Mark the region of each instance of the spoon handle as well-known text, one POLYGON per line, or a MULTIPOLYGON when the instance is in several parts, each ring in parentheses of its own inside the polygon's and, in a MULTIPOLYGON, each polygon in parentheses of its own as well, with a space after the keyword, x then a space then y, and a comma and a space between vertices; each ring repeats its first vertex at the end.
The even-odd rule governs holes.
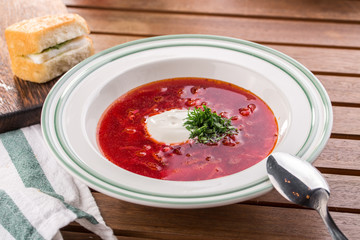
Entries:
POLYGON ((327 208, 326 208, 325 212, 320 210, 319 213, 327 227, 331 235, 334 240, 347 240, 347 238, 341 231, 337 226, 331 216, 327 208))
MULTIPOLYGON (((341 231, 337 226, 331 216, 328 210, 327 203, 327 199, 326 197, 326 201, 321 201, 316 209, 324 222, 326 225, 330 234, 334 240, 347 240, 347 238, 341 231)), ((324 189, 320 189, 316 192, 319 194, 322 194, 324 197, 326 193, 327 194, 324 189)))

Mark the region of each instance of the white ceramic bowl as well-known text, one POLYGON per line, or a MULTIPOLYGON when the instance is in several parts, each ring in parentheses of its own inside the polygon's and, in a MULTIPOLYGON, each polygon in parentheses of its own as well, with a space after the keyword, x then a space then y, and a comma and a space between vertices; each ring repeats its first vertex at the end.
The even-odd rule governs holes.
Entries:
POLYGON ((114 47, 97 54, 79 64, 64 75, 50 92, 43 106, 42 119, 42 128, 45 139, 51 151, 65 169, 91 187, 110 196, 135 203, 158 207, 181 208, 194 208, 218 206, 243 201, 263 194, 273 188, 267 177, 265 165, 266 159, 247 169, 235 174, 215 179, 199 181, 169 181, 150 178, 131 173, 113 164, 102 156, 96 142, 96 127, 102 113, 114 100, 131 89, 146 83, 163 79, 179 77, 202 77, 227 81, 249 90, 264 100, 274 112, 279 125, 279 139, 274 151, 286 152, 300 157, 310 162, 314 161, 324 147, 330 135, 332 126, 332 113, 330 100, 323 86, 309 70, 291 58, 275 50, 250 42, 226 37, 202 35, 172 35, 138 40, 114 47))

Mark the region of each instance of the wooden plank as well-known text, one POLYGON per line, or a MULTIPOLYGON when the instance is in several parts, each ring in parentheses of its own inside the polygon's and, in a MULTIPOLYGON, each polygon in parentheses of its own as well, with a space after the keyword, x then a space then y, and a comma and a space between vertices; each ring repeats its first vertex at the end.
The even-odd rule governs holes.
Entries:
POLYGON ((69 8, 69 11, 77 13, 83 16, 88 22, 92 31, 103 33, 112 33, 130 35, 156 35, 185 33, 208 34, 220 35, 236 37, 259 42, 266 40, 268 42, 314 45, 346 47, 351 47, 360 48, 360 43, 359 39, 360 31, 360 26, 355 24, 323 22, 295 21, 289 20, 234 17, 191 15, 187 14, 179 15, 166 13, 138 12, 106 10, 75 8, 69 8))
MULTIPOLYGON (((331 210, 336 211, 345 211, 355 213, 360 213, 360 196, 357 194, 360 190, 360 176, 353 176, 330 174, 323 174, 329 185, 331 194, 328 205, 331 210)), ((264 195, 249 201, 249 202, 254 203, 261 205, 267 204, 274 205, 274 204, 279 205, 285 204, 288 205, 293 205, 295 208, 295 205, 289 202, 280 195, 277 191, 274 190, 264 195)))
POLYGON ((360 98, 359 94, 360 90, 360 77, 347 77, 341 76, 321 75, 317 74, 318 79, 321 81, 327 91, 332 102, 350 104, 360 104, 360 98))
MULTIPOLYGON (((96 240, 100 240, 101 238, 94 234, 90 233, 75 232, 69 231, 61 231, 61 233, 63 237, 64 240, 68 239, 75 240, 84 240, 89 239, 96 240)), ((118 239, 120 239, 119 237, 118 239)))
POLYGON ((14 0, 15 1, 0 0, 1 11, 0 32, 0 61, 1 65, 0 72, 0 132, 2 132, 29 125, 39 122, 40 118, 41 107, 44 100, 54 81, 44 84, 35 84, 21 80, 13 76, 10 66, 10 61, 4 35, 5 28, 14 23, 22 20, 45 15, 67 12, 65 5, 63 4, 61 0, 40 0, 36 1, 14 0))
POLYGON ((352 1, 343 1, 339 0, 335 1, 322 0, 318 1, 308 0, 258 0, 254 1, 240 0, 199 0, 195 1, 191 0, 155 0, 151 1, 145 0, 140 0, 124 1, 120 0, 110 1, 84 0, 64 0, 65 4, 70 7, 80 7, 107 8, 127 10, 158 11, 178 13, 218 14, 240 16, 262 17, 287 18, 305 19, 349 21, 360 21, 360 2, 352 1))
MULTIPOLYGON (((242 204, 236 204, 215 208, 183 210, 154 208, 127 203, 104 195, 100 193, 94 193, 94 196, 101 210, 102 216, 107 223, 115 232, 124 230, 138 232, 140 231, 157 239, 238 239, 255 239, 259 238, 272 239, 330 239, 329 235, 323 223, 317 213, 313 210, 301 209, 293 209, 277 207, 258 206, 242 204), (173 234, 172 238, 168 238, 169 234, 173 234)), ((351 239, 358 237, 358 223, 360 220, 360 214, 332 212, 332 216, 344 233, 351 239)))
POLYGON ((315 166, 319 168, 326 169, 330 168, 335 169, 339 172, 339 169, 351 170, 355 170, 360 172, 360 140, 338 139, 331 138, 320 155, 314 163, 315 166))
MULTIPOLYGON (((101 238, 99 236, 92 233, 86 232, 79 232, 66 230, 62 230, 61 232, 64 240, 87 240, 85 239, 94 240, 101 240, 101 238)), ((118 236, 117 234, 116 238, 119 240, 156 240, 153 238, 142 237, 124 236, 118 236)), ((80 229, 83 230, 85 229, 80 229)))
POLYGON ((344 107, 333 107, 334 119, 334 123, 332 133, 338 134, 359 135, 360 135, 360 108, 344 107))
POLYGON ((357 79, 359 80, 360 70, 359 65, 360 67, 360 50, 347 49, 327 48, 316 47, 292 46, 284 46, 280 45, 264 44, 288 55, 295 59, 308 68, 313 72, 317 73, 318 72, 324 74, 340 74, 345 75, 356 74, 357 79))
POLYGON ((99 34, 91 33, 90 36, 93 41, 94 49, 95 49, 95 53, 105 50, 111 47, 113 47, 117 45, 132 41, 145 38, 146 37, 126 36, 102 34, 99 34))

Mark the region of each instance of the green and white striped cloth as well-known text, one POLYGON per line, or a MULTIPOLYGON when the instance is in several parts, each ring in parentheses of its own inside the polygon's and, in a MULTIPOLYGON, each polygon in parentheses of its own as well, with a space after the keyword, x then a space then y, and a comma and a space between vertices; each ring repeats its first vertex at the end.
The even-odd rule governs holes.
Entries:
POLYGON ((50 154, 46 147, 42 137, 40 124, 29 127, 1 134, 0 135, 0 239, 62 239, 59 229, 67 225, 72 221, 76 221, 87 229, 95 233, 103 239, 115 239, 113 232, 105 223, 101 216, 97 205, 88 187, 76 179, 72 178, 65 170, 61 168, 50 154))

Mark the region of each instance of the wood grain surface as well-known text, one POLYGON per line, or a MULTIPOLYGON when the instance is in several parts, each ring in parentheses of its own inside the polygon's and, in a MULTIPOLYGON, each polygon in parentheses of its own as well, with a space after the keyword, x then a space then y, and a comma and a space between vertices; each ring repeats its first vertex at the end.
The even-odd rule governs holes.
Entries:
MULTIPOLYGON (((112 46, 141 38, 164 34, 191 33, 215 34, 236 37, 260 43, 289 55, 310 69, 321 82, 327 91, 333 104, 334 118, 332 136, 324 150, 313 164, 323 173, 331 188, 329 207, 335 220, 350 239, 358 239, 360 228, 359 222, 360 207, 359 203, 360 169, 360 126, 359 122, 360 110, 360 83, 359 8, 360 2, 354 1, 220 1, 187 1, 118 1, 105 2, 86 0, 64 0, 70 12, 75 12, 85 16, 90 25, 96 51, 100 51, 112 46)), ((330 239, 326 229, 315 212, 294 205, 281 198, 277 192, 272 192, 246 202, 218 208, 194 210, 181 210, 157 209, 127 203, 107 197, 100 193, 93 192, 105 219, 114 230, 119 239, 302 239, 330 239)), ((73 224, 64 229, 66 236, 72 237, 71 232, 82 228, 73 224)))
POLYGON ((310 20, 345 21, 360 21, 360 2, 351 0, 337 1, 320 0, 316 1, 310 0, 280 0, 276 1, 260 0, 255 1, 241 0, 199 0, 195 1, 191 0, 157 0, 149 1, 145 0, 129 1, 108 1, 86 0, 64 0, 64 3, 69 7, 96 8, 124 10, 141 12, 140 11, 168 12, 175 13, 191 13, 216 15, 257 17, 261 18, 268 17, 293 19, 310 20))
MULTIPOLYGON (((120 237, 125 236, 137 237, 143 239, 213 239, 217 240, 224 239, 330 239, 323 223, 319 221, 319 217, 316 212, 311 210, 294 208, 291 206, 268 206, 248 202, 215 208, 182 210, 166 209, 156 209, 149 207, 126 203, 112 198, 99 193, 93 193, 94 196, 102 212, 104 218, 120 237)), ((359 228, 359 215, 355 213, 337 212, 332 211, 332 216, 342 230, 352 239, 358 235, 357 229, 359 228)), ((82 229, 75 224, 64 228, 69 230, 82 229)), ((276 195, 271 201, 279 199, 276 195)))
MULTIPOLYGON (((133 40, 160 35, 189 33, 231 36, 260 43, 289 55, 312 71, 326 89, 333 105, 332 109, 334 114, 332 134, 326 146, 314 164, 323 174, 328 182, 331 190, 329 206, 333 218, 349 239, 360 239, 360 1, 350 0, 255 0, 251 1, 245 0, 133 0, 129 1, 117 0, 63 0, 69 12, 81 14, 89 23, 96 52, 133 40)), ((212 239, 216 240, 233 239, 331 239, 322 221, 315 211, 299 207, 284 200, 274 189, 267 194, 245 202, 214 208, 185 210, 163 209, 136 205, 112 198, 96 191, 92 192, 100 208, 103 218, 114 231, 118 239, 130 240, 159 239, 212 239)), ((33 114, 31 120, 36 121, 41 109, 42 99, 53 83, 36 90, 32 87, 21 86, 25 82, 12 78, 7 53, 3 50, 6 46, 2 35, 0 39, 1 54, 0 61, 3 66, 0 70, 0 100, 2 113, 33 114), (37 106, 31 111, 22 111, 32 104, 37 106), (34 104, 30 97, 22 99, 27 94, 39 100, 34 104), (12 93, 13 98, 3 98, 4 93, 12 93), (20 93, 18 88, 25 89, 25 93, 20 93)), ((61 230, 65 239, 99 239, 96 235, 92 234, 76 223, 72 223, 61 230)), ((6 9, 17 8, 20 3, 31 4, 20 0, 15 1, 18 5, 11 6, 11 1, 1 0, 6 9)), ((7 128, 12 123, 0 120, 0 127, 7 128)), ((1 22, 1 34, 4 27, 11 22, 1 22)), ((35 9, 43 4, 35 4, 35 9)), ((5 19, 12 19, 10 14, 5 19)))
POLYGON ((69 8, 69 11, 78 13, 86 18, 93 32, 98 33, 126 34, 146 36, 187 33, 210 34, 230 36, 258 42, 263 42, 287 44, 316 45, 356 48, 360 47, 359 37, 360 31, 356 24, 326 22, 322 21, 306 21, 275 19, 270 19, 243 17, 223 16, 214 16, 210 17, 206 15, 161 13, 155 12, 141 12, 141 14, 133 11, 113 10, 105 9, 69 8), (113 24, 106 24, 109 22, 113 24))
MULTIPOLYGON (((335 220, 350 239, 358 239, 360 230, 360 207, 359 203, 360 181, 360 57, 360 13, 360 1, 290 1, 280 0, 234 1, 230 0, 220 1, 178 1, 172 0, 140 1, 114 1, 64 0, 70 12, 79 13, 87 19, 92 30, 92 37, 97 52, 122 43, 142 38, 165 34, 196 33, 231 36, 257 42, 280 51, 292 57, 311 70, 324 86, 328 93, 333 105, 334 119, 332 134, 324 150, 313 164, 324 174, 331 188, 329 207, 335 220)), ((267 194, 245 202, 218 208, 191 210, 158 209, 126 203, 106 196, 97 192, 93 193, 102 211, 103 217, 114 230, 119 239, 312 239, 331 239, 326 229, 316 212, 295 206, 282 198, 275 190, 267 194)), ((81 227, 74 223, 64 229, 65 237, 77 237, 70 232, 81 232, 81 227)))

